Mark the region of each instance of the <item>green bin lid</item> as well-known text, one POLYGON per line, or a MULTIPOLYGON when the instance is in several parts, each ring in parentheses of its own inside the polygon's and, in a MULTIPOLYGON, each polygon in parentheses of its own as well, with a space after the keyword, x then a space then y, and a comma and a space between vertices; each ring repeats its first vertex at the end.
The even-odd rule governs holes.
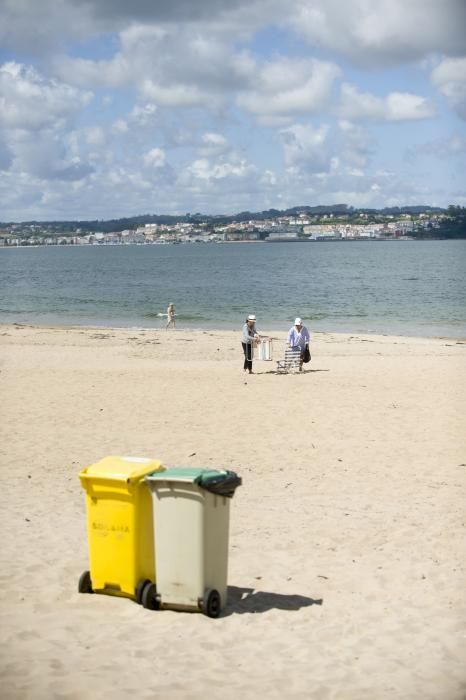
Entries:
POLYGON ((174 467, 166 469, 164 472, 155 472, 148 474, 145 478, 151 481, 155 480, 172 481, 195 482, 202 477, 203 481, 206 478, 220 476, 226 472, 224 470, 220 470, 198 467, 174 467))
POLYGON ((150 482, 192 483, 203 489, 215 494, 230 498, 234 495, 235 490, 242 482, 241 478, 236 473, 229 470, 220 470, 208 468, 186 467, 180 467, 176 468, 170 468, 163 472, 157 472, 147 475, 144 479, 150 482))

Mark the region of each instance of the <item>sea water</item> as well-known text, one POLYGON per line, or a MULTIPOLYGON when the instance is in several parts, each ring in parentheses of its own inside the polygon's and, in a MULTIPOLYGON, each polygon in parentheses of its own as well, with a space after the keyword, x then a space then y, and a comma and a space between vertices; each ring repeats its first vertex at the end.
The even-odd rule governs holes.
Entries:
POLYGON ((162 328, 167 320, 163 316, 170 301, 176 305, 178 329, 240 329, 248 313, 256 313, 258 330, 287 330, 296 316, 302 317, 309 330, 461 337, 466 335, 466 240, 454 241, 398 241, 213 244, 102 246, 55 246, 0 249, 0 322, 63 325, 162 328))

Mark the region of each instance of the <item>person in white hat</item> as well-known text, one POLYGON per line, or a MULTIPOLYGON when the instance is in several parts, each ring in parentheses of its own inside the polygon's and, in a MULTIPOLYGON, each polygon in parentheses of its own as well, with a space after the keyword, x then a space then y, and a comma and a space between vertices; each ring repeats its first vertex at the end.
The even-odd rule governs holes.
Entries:
POLYGON ((170 327, 176 328, 176 323, 175 319, 176 313, 174 303, 170 302, 167 309, 167 320, 166 329, 170 327))
POLYGON ((253 372, 252 367, 253 349, 253 345, 259 341, 260 337, 256 329, 256 316, 253 314, 249 314, 243 327, 242 338, 242 345, 244 356, 244 371, 248 371, 251 375, 253 372))
POLYGON ((300 371, 302 371, 302 365, 304 361, 309 361, 305 355, 308 354, 308 347, 310 340, 310 335, 308 329, 304 326, 301 317, 296 317, 294 324, 289 330, 287 340, 288 347, 295 351, 300 350, 300 371))

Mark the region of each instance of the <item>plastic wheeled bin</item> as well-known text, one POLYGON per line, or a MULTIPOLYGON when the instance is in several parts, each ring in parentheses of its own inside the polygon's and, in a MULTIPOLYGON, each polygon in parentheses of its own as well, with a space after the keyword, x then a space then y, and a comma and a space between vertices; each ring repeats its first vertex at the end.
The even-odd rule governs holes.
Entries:
POLYGON ((147 474, 163 470, 163 466, 158 461, 145 458, 109 456, 82 470, 79 475, 81 483, 86 492, 88 542, 90 570, 81 575, 78 588, 81 593, 95 592, 131 598, 149 608, 153 608, 153 586, 155 582, 154 535, 153 513, 151 492, 144 480, 147 474))
POLYGON ((228 470, 219 470, 185 467, 179 467, 146 476, 145 480, 152 492, 154 515, 157 525, 155 536, 155 555, 157 575, 156 592, 157 608, 169 608, 201 611, 209 617, 217 617, 227 601, 228 546, 230 501, 241 479, 236 473, 228 470))

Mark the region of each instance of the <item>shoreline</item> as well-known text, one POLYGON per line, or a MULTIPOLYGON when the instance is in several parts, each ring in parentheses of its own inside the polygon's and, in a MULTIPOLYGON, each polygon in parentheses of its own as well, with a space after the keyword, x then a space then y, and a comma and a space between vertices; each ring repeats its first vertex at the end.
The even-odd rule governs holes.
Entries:
MULTIPOLYGON (((129 333, 134 332, 173 334, 183 333, 190 334, 232 334, 240 338, 242 329, 220 328, 194 328, 182 327, 172 328, 167 330, 162 326, 155 327, 151 326, 111 326, 103 325, 47 324, 12 322, 6 322, 0 321, 0 330, 11 328, 28 328, 43 331, 92 331, 129 333)), ((408 340, 446 340, 460 344, 466 344, 466 330, 464 335, 423 335, 394 333, 375 331, 356 331, 322 330, 314 329, 306 323, 311 335, 311 343, 314 336, 338 336, 343 339, 352 336, 366 337, 371 339, 378 338, 388 338, 408 340)), ((286 338, 288 329, 260 329, 262 338, 273 336, 286 338)))
POLYGON ((212 241, 173 241, 142 243, 107 243, 103 244, 95 243, 81 243, 77 244, 71 243, 12 245, 4 245, 0 246, 0 251, 6 249, 49 248, 79 248, 92 247, 97 248, 102 247, 157 246, 178 245, 209 244, 217 244, 224 245, 231 244, 235 245, 239 244, 286 243, 356 243, 379 242, 425 242, 438 241, 445 242, 462 240, 466 240, 466 236, 453 238, 429 236, 425 237, 394 236, 385 238, 381 237, 359 237, 347 237, 337 238, 327 237, 313 238, 307 237, 302 239, 298 238, 278 238, 258 240, 253 239, 245 240, 232 240, 224 241, 220 240, 212 241))

